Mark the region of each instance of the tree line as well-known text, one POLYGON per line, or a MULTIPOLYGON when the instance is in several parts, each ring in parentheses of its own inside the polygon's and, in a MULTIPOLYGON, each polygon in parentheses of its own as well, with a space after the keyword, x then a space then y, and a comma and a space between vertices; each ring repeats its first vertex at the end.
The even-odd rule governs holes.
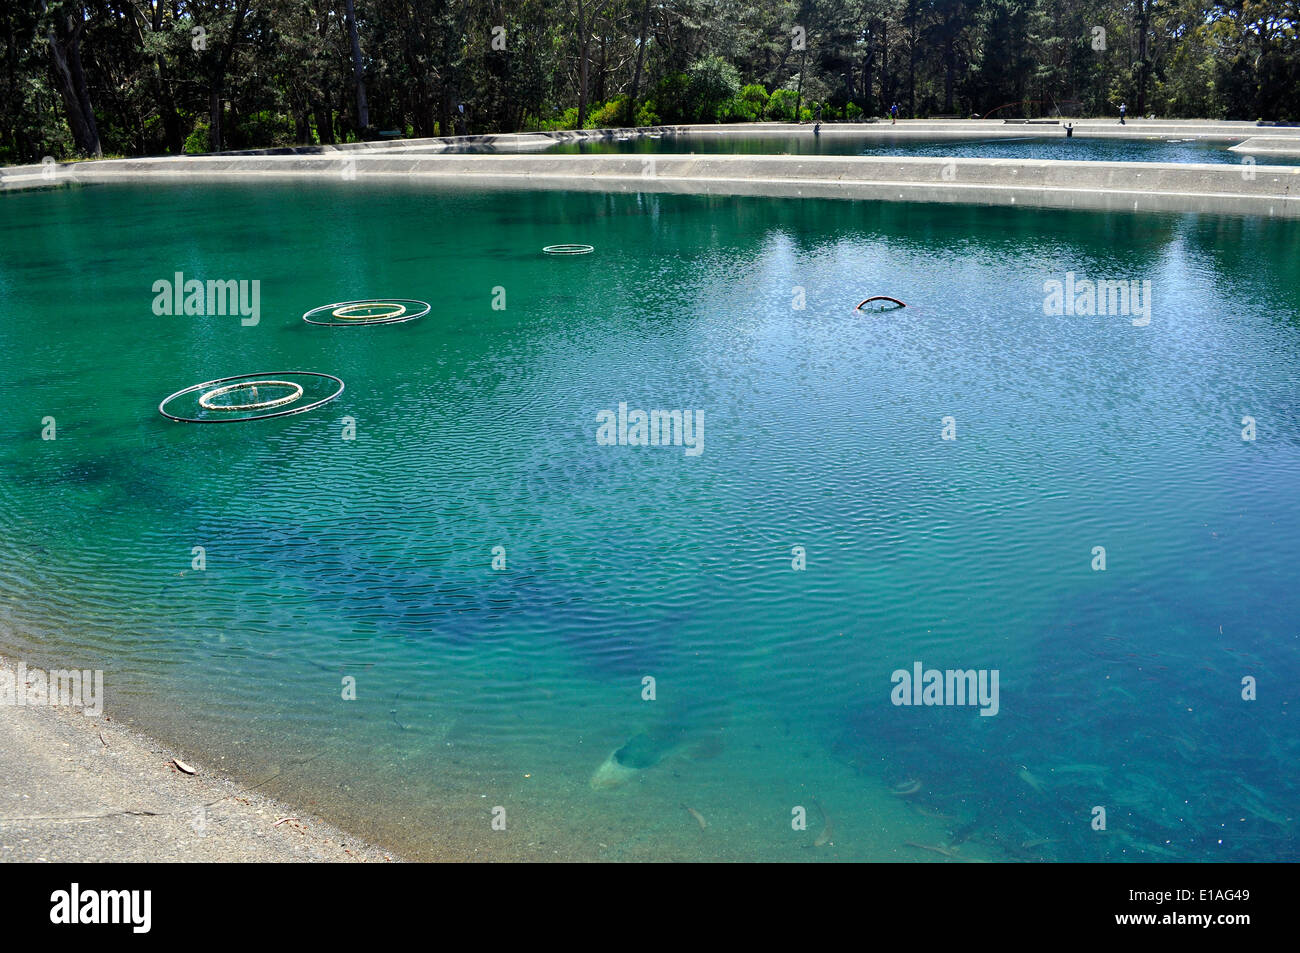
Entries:
POLYGON ((430 136, 542 129, 775 120, 870 120, 897 104, 903 117, 1115 116, 1122 101, 1131 115, 1289 121, 1300 118, 1299 0, 553 0, 6 0, 0 12, 0 162, 81 156, 169 154, 338 142, 386 136, 430 136))

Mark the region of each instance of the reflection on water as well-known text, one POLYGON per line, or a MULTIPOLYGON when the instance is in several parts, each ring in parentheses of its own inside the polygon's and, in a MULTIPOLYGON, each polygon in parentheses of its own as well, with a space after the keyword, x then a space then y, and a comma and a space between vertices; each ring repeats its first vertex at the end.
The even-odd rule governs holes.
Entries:
POLYGON ((1296 734, 1286 721, 1300 670, 1295 639, 1299 449, 1293 370, 1300 336, 1297 226, 1285 222, 690 196, 448 192, 344 183, 331 187, 98 188, 7 196, 0 232, 0 416, 0 634, 24 657, 105 669, 109 706, 191 753, 421 857, 577 859, 1224 860, 1295 859, 1296 734), (291 370, 337 373, 348 389, 332 406, 296 417, 220 427, 171 425, 155 412, 166 393, 223 375, 291 370), (625 401, 632 407, 701 409, 707 422, 706 452, 596 444, 597 413, 625 401), (153 316, 151 284, 174 273, 262 281, 262 318, 153 316), (1125 315, 1044 317, 1044 284, 1067 275, 1152 282, 1152 323, 1135 328, 1125 315), (923 666, 1000 672, 1000 709, 891 705, 891 672, 923 666), (411 324, 334 330, 298 320, 313 305, 389 294, 433 301, 433 314, 411 324), (879 316, 852 310, 869 293, 895 294, 910 307, 879 316), (598 251, 572 260, 542 256, 543 245, 582 241, 598 251), (1243 678, 1258 680, 1258 701, 1242 701, 1243 678), (1257 420, 1257 440, 1241 440, 1245 415, 1257 420), (57 421, 57 440, 41 440, 43 418, 57 421))
MULTIPOLYGON (((1247 157, 1229 150, 1236 142, 1214 142, 1173 137, 1149 139, 1092 138, 1082 134, 1067 139, 1063 127, 1051 127, 1050 132, 1021 136, 968 139, 924 139, 913 136, 892 136, 886 133, 856 134, 836 132, 832 126, 818 136, 810 125, 796 134, 758 136, 708 135, 619 138, 563 143, 547 148, 549 153, 613 154, 624 153, 713 153, 872 156, 915 156, 1006 159, 1241 164, 1247 157)), ((1259 165, 1300 165, 1300 156, 1255 156, 1259 165)))

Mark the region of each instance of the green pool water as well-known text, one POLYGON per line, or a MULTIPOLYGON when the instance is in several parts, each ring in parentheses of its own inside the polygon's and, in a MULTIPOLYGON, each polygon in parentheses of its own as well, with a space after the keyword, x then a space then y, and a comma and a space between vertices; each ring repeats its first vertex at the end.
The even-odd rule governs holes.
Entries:
MULTIPOLYGON (((881 156, 914 156, 1003 159, 1241 164, 1248 156, 1229 150, 1236 142, 1207 141, 1176 137, 1136 139, 1077 137, 1067 139, 1062 128, 1052 127, 1050 134, 1032 133, 1021 136, 972 139, 924 139, 908 136, 842 134, 830 129, 817 136, 810 125, 798 134, 758 136, 692 135, 599 140, 558 144, 549 148, 547 152, 595 154, 622 153, 684 153, 805 154, 881 156)), ((1266 155, 1253 157, 1257 165, 1300 165, 1300 157, 1266 155)))
POLYGON ((1249 860, 1296 859, 1298 649, 1300 232, 1294 222, 882 203, 550 192, 465 191, 339 183, 73 188, 0 197, 0 648, 33 664, 105 669, 109 709, 208 766, 233 772, 417 858, 540 859, 918 860, 1249 860), (301 416, 217 426, 170 423, 156 409, 166 394, 225 375, 298 370, 337 374, 347 388, 335 401, 301 416), (155 314, 153 286, 175 276, 260 282, 260 318, 155 314), (894 705, 892 673, 923 668, 998 671, 999 707, 894 705), (1150 282, 1150 316, 1044 314, 1045 286, 1066 277, 1150 282), (601 445, 599 419, 620 407, 702 413, 699 447, 601 445), (384 295, 429 301, 429 316, 389 327, 313 328, 300 315, 316 305, 384 295), (854 310, 868 294, 893 294, 909 307, 875 315, 854 310), (595 253, 557 259, 539 251, 552 243, 591 243, 595 253), (1258 680, 1258 700, 1241 699, 1246 676, 1258 680))

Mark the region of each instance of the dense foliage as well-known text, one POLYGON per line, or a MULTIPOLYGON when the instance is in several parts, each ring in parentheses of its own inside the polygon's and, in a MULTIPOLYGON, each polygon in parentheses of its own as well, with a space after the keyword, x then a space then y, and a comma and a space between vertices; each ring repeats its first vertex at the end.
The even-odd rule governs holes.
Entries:
POLYGON ((331 142, 395 134, 421 136, 553 128, 822 118, 827 120, 882 116, 896 102, 903 116, 1113 115, 1124 100, 1132 116, 1289 120, 1300 119, 1300 49, 1296 0, 512 0, 6 0, 0 9, 0 161, 31 161, 46 155, 155 154, 331 142))

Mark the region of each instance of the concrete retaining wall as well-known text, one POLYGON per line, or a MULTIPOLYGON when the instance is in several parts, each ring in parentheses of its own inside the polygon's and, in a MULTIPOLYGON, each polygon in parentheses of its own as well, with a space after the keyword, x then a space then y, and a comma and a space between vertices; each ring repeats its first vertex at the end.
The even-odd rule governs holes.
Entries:
POLYGON ((1300 167, 917 157, 771 156, 723 154, 531 155, 413 154, 382 150, 306 155, 249 155, 115 160, 59 166, 33 166, 2 170, 1 184, 6 190, 74 183, 225 180, 250 182, 262 178, 318 178, 328 181, 422 179, 441 185, 815 197, 1108 209, 1205 212, 1300 218, 1300 167))

